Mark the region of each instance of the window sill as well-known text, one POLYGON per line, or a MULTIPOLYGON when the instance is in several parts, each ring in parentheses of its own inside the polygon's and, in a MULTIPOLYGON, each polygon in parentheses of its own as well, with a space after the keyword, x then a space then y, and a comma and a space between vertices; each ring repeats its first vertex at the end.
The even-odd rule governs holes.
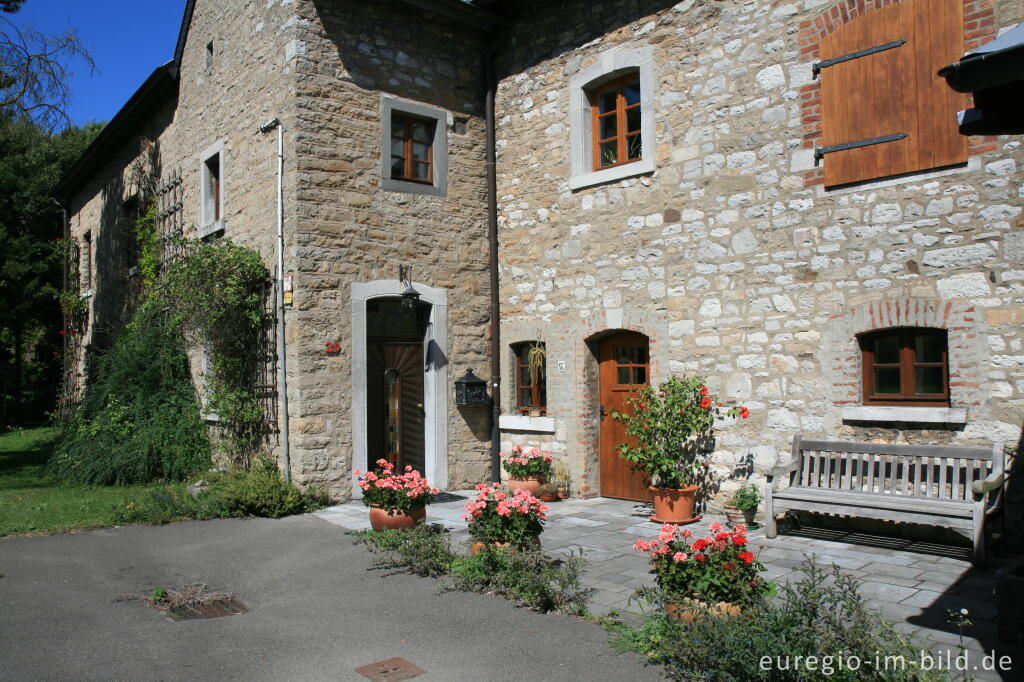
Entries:
POLYGON ((571 190, 575 190, 650 173, 654 172, 654 163, 652 159, 648 158, 631 163, 624 164, 606 169, 573 176, 569 178, 569 186, 571 190))
POLYGON ((382 190, 404 193, 439 196, 446 196, 446 190, 434 184, 388 178, 382 178, 381 183, 382 190))
POLYGON ((223 231, 225 227, 224 218, 210 223, 200 228, 198 232, 199 239, 202 239, 219 232, 223 231))
POLYGON ((556 432, 555 419, 551 417, 533 417, 521 415, 501 415, 499 418, 499 429, 509 431, 525 431, 549 433, 556 432))
POLYGON ((965 424, 967 420, 967 408, 931 407, 869 406, 849 406, 842 408, 842 420, 847 421, 878 422, 903 422, 957 424, 965 424))
POLYGON ((200 416, 204 421, 216 423, 220 421, 219 415, 211 412, 212 413, 205 413, 200 416))
POLYGON ((84 299, 84 298, 88 298, 92 296, 94 292, 90 289, 80 293, 80 297, 84 299))

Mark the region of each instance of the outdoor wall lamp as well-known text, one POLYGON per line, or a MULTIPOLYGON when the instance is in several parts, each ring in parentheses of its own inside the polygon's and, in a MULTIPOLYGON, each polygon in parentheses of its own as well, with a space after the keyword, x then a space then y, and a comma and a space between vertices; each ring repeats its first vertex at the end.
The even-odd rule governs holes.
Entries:
POLYGON ((399 277, 400 283, 405 285, 405 289, 401 295, 402 303, 402 307, 409 310, 416 310, 420 297, 419 292, 412 286, 411 275, 412 266, 399 265, 399 277))

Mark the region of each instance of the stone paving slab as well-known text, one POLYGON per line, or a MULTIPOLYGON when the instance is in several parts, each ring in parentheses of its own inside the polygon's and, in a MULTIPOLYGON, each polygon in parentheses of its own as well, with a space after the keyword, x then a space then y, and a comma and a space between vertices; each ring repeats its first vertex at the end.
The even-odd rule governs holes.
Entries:
MULTIPOLYGON (((803 577, 799 569, 807 556, 826 568, 833 563, 863 580, 862 595, 901 630, 916 636, 922 645, 936 652, 956 651, 960 637, 955 626, 947 622, 947 611, 968 608, 973 625, 965 629, 964 643, 974 662, 994 648, 1014 657, 1014 672, 1006 678, 982 671, 972 672, 978 680, 1024 679, 1024 659, 1024 651, 1014 651, 999 642, 995 630, 994 572, 973 569, 963 548, 809 528, 784 531, 775 539, 765 539, 763 527, 748 531, 749 544, 766 567, 765 577, 783 584, 803 577)), ((548 554, 564 556, 582 551, 587 562, 582 581, 594 590, 591 610, 599 615, 611 609, 635 615, 640 607, 629 599, 635 589, 653 583, 645 553, 631 549, 636 539, 656 537, 661 525, 646 520, 652 509, 641 503, 603 498, 573 499, 552 504, 541 543, 548 554)), ((430 506, 427 522, 441 524, 452 532, 451 539, 456 548, 468 541, 467 524, 462 519, 464 499, 430 506)), ((353 531, 369 527, 364 506, 357 502, 320 510, 316 516, 353 531)), ((703 533, 710 522, 726 520, 709 513, 693 527, 695 533, 703 533)), ((454 491, 469 500, 476 491, 454 491)))

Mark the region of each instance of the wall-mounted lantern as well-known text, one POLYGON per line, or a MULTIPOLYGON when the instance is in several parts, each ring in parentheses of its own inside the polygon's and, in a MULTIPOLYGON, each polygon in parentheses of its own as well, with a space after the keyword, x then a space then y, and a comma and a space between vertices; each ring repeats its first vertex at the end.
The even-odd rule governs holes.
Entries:
POLYGON ((488 403, 487 386, 486 381, 474 375, 472 369, 467 369, 466 374, 462 377, 455 381, 456 397, 456 404, 460 406, 467 405, 480 405, 488 403))
POLYGON ((420 297, 419 292, 412 286, 411 275, 411 266, 399 265, 399 281, 406 286, 401 296, 403 309, 416 311, 420 297))

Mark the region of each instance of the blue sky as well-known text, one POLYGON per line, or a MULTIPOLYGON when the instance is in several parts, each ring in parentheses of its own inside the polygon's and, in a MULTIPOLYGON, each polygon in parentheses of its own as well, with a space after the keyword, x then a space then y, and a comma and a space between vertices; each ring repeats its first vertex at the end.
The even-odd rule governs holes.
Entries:
POLYGON ((76 126, 92 120, 109 121, 157 66, 172 58, 186 0, 27 0, 18 13, 2 15, 17 25, 27 25, 46 34, 62 33, 73 26, 96 63, 96 70, 91 76, 86 63, 79 61, 69 63, 74 75, 71 80, 72 100, 69 115, 76 126))

